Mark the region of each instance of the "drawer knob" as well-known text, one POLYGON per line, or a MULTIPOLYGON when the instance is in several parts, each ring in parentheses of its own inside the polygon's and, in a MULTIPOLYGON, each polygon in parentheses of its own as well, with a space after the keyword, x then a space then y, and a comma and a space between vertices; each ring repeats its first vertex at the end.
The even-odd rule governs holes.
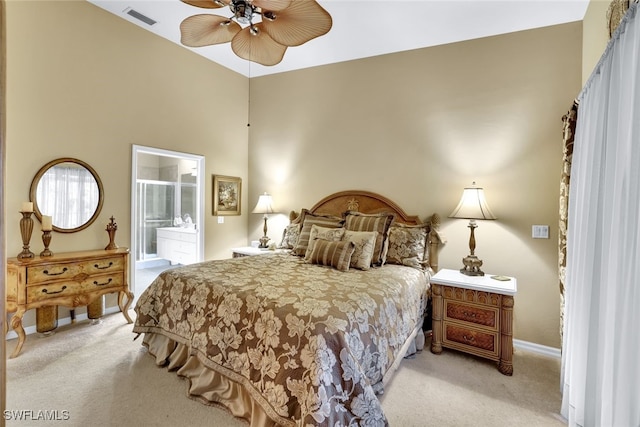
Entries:
POLYGON ((477 317, 477 313, 473 312, 464 311, 463 313, 466 317, 475 318, 477 317))
POLYGON ((55 273, 51 273, 47 270, 44 270, 43 273, 49 276, 55 276, 63 274, 68 270, 67 267, 64 267, 61 272, 55 273))
POLYGON ((93 284, 97 286, 105 286, 112 282, 112 278, 109 278, 107 282, 99 283, 98 281, 94 281, 93 284))
POLYGON ((471 343, 475 342, 475 338, 472 336, 463 335, 463 339, 468 342, 472 342, 471 343))
POLYGON ((94 268, 99 269, 106 269, 110 268, 113 264, 113 262, 109 262, 109 264, 105 266, 100 267, 98 264, 94 264, 94 268))
POLYGON ((43 289, 42 292, 48 295, 58 294, 63 292, 67 287, 65 284, 59 291, 48 291, 47 289, 43 289))

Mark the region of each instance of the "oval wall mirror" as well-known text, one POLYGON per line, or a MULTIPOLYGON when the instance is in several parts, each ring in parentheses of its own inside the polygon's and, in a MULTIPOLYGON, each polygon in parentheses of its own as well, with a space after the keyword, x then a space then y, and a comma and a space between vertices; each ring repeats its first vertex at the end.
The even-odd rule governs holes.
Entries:
POLYGON ((104 192, 101 180, 95 170, 85 162, 72 158, 60 158, 45 164, 36 174, 31 184, 30 191, 30 201, 33 202, 35 216, 42 222, 42 216, 47 215, 52 217, 53 230, 65 233, 76 232, 82 230, 92 224, 100 213, 103 203, 104 192))

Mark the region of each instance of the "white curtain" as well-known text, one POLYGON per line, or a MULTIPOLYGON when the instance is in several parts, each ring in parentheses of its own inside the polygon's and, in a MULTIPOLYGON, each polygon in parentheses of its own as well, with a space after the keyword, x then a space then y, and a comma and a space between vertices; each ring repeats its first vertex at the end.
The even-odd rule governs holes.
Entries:
POLYGON ((562 353, 562 415, 567 418, 569 426, 607 426, 640 427, 640 66, 640 19, 637 15, 638 4, 634 3, 618 28, 593 74, 580 95, 571 175, 567 245, 566 293, 566 315, 562 353))

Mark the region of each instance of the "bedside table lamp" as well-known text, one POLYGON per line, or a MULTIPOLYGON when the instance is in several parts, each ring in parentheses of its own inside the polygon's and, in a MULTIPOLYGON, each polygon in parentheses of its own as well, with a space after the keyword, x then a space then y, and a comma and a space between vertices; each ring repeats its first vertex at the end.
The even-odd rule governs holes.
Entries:
POLYGON ((259 248, 267 248, 268 246, 269 237, 267 235, 267 224, 268 214, 274 213, 272 205, 272 197, 266 192, 258 197, 259 199, 252 213, 260 214, 264 214, 264 225, 263 229, 264 235, 259 240, 259 248))
POLYGON ((464 265, 460 272, 466 275, 473 276, 484 276, 484 272, 481 271, 482 261, 474 253, 476 245, 474 231, 477 227, 476 222, 477 219, 486 220, 493 220, 497 218, 491 211, 486 201, 483 189, 476 186, 474 181, 471 187, 465 188, 459 204, 449 216, 451 218, 469 219, 470 236, 469 243, 470 254, 462 260, 464 265))

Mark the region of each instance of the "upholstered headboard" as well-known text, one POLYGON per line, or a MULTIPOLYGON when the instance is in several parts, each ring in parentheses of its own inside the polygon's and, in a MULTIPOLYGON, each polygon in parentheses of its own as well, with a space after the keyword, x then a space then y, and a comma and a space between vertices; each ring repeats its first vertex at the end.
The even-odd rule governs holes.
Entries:
MULTIPOLYGON (((422 224, 423 222, 417 215, 409 215, 393 201, 379 194, 367 191, 359 190, 348 190, 335 193, 328 196, 316 203, 309 211, 316 214, 326 214, 336 216, 341 216, 348 211, 357 211, 363 213, 394 213, 394 221, 410 225, 422 224)), ((426 221, 429 225, 429 237, 428 241, 429 251, 429 263, 434 272, 438 272, 438 255, 439 245, 444 243, 438 231, 440 223, 440 218, 438 214, 434 213, 426 221)), ((290 222, 294 223, 299 220, 298 213, 293 211, 290 213, 290 222)))

